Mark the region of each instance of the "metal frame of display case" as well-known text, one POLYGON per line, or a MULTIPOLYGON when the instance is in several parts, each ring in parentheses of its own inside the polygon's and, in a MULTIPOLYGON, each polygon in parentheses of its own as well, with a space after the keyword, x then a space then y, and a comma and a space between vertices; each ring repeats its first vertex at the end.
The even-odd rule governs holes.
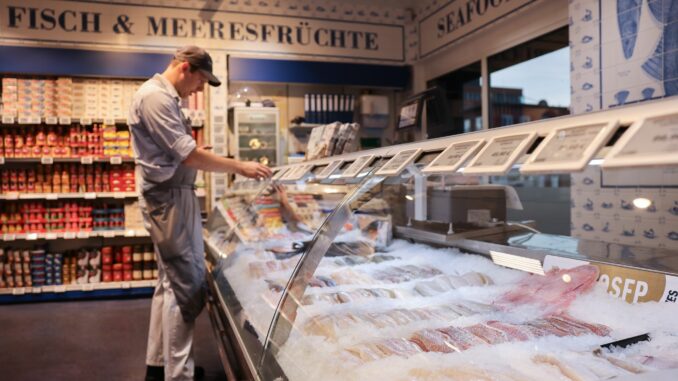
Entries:
MULTIPOLYGON (((639 120, 665 114, 667 110, 678 110, 678 97, 660 100, 577 116, 569 116, 533 122, 512 126, 360 152, 292 165, 278 166, 279 170, 310 164, 319 172, 333 161, 342 160, 346 169, 356 159, 367 154, 374 155, 375 161, 368 170, 364 171, 354 179, 347 179, 338 174, 319 181, 332 184, 353 183, 355 187, 326 219, 303 254, 287 283, 270 326, 267 339, 255 359, 251 358, 244 365, 252 379, 286 379, 275 359, 275 344, 283 343, 293 325, 286 317, 294 315, 294 308, 307 287, 303 274, 313 274, 321 259, 340 228, 344 216, 349 211, 347 205, 364 189, 389 179, 374 175, 377 169, 398 153, 406 150, 421 149, 422 154, 439 154, 452 144, 475 139, 489 141, 495 137, 525 133, 535 133, 538 139, 512 167, 518 170, 545 137, 558 128, 584 124, 616 122, 618 126, 611 138, 602 144, 593 157, 597 164, 602 162, 628 126, 639 120)), ((428 232, 407 226, 394 226, 396 236, 415 241, 458 248, 464 251, 487 256, 499 265, 532 272, 543 271, 544 264, 553 258, 595 263, 673 276, 678 276, 678 248, 656 249, 624 245, 537 233, 530 222, 513 224, 499 224, 472 233, 428 232), (564 238, 577 250, 566 250, 556 244, 564 238)), ((246 351, 240 343, 242 339, 232 340, 228 341, 234 351, 246 351)), ((424 176, 415 168, 406 170, 413 176, 424 176)), ((208 252, 214 259, 223 254, 217 254, 208 246, 208 252)), ((239 330, 231 324, 231 336, 237 336, 239 330)), ((217 303, 216 308, 225 308, 224 303, 217 303)), ((303 181, 313 181, 311 175, 303 181)), ((661 163, 672 166, 678 163, 661 163)), ((218 289, 213 289, 214 293, 219 294, 218 289)), ((414 216, 422 215, 415 211, 414 216)), ((426 197, 425 191, 420 197, 426 197)), ((463 173, 463 166, 458 172, 463 173)))

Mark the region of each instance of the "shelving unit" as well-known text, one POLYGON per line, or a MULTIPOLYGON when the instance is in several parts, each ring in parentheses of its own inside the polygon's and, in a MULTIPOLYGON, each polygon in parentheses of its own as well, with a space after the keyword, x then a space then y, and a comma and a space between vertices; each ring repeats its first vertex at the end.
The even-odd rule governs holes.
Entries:
POLYGON ((278 146, 279 138, 279 111, 277 108, 257 107, 235 107, 229 109, 230 147, 230 153, 238 160, 255 161, 272 166, 280 165, 282 160, 280 150, 278 146))
POLYGON ((35 287, 19 287, 0 289, 0 304, 28 302, 40 302, 61 300, 88 299, 96 299, 108 297, 140 296, 151 295, 156 284, 156 280, 143 280, 139 281, 113 282, 45 286, 35 287))

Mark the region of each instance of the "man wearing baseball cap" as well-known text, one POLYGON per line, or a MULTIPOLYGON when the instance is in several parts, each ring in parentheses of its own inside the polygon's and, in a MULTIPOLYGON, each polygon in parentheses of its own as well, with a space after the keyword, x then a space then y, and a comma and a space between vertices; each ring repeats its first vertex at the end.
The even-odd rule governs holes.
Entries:
POLYGON ((152 302, 146 362, 147 366, 146 380, 193 380, 194 366, 192 346, 194 321, 203 309, 205 301, 205 270, 200 209, 194 190, 197 171, 230 172, 253 178, 265 178, 271 175, 270 168, 254 162, 243 162, 215 155, 208 151, 208 147, 198 147, 192 136, 190 124, 181 113, 181 99, 202 90, 206 83, 217 87, 222 83, 212 72, 212 59, 205 50, 196 46, 187 46, 177 50, 168 66, 162 74, 156 74, 142 85, 133 98, 129 114, 129 123, 137 166, 137 180, 141 191, 140 204, 146 227, 154 244, 159 275, 152 302))

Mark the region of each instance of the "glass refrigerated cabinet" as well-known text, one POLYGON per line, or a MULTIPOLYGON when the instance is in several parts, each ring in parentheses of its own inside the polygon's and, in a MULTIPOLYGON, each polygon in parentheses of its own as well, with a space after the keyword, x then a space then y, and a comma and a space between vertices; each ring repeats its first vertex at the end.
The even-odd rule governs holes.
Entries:
POLYGON ((668 99, 578 116, 570 116, 366 151, 275 168, 272 180, 235 182, 213 210, 204 231, 210 284, 209 313, 219 341, 220 355, 229 380, 537 380, 678 379, 678 210, 678 99, 668 99))

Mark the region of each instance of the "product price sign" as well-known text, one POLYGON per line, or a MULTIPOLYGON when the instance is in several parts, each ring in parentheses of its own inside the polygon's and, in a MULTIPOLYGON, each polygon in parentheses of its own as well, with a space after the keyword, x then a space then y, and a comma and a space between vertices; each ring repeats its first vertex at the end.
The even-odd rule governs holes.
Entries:
POLYGON ((105 238, 114 238, 116 236, 116 232, 112 231, 105 231, 100 234, 105 238))
POLYGON ((317 179, 325 179, 332 175, 343 163, 345 161, 341 160, 336 160, 332 162, 326 167, 317 175, 316 176, 317 179))
POLYGON ((582 171, 598 151, 610 138, 619 125, 615 122, 556 128, 551 132, 522 166, 520 171, 524 173, 559 172, 567 172, 582 171))
POLYGON ((50 125, 54 125, 58 124, 58 118, 56 117, 46 117, 45 120, 45 124, 50 125))
POLYGON ((276 171, 273 175, 271 179, 272 181, 276 181, 281 179, 288 170, 288 168, 284 168, 276 171))
POLYGON ((84 199, 96 199, 97 196, 95 192, 88 192, 84 193, 84 199))
POLYGON ((92 119, 90 118, 81 118, 80 120, 80 124, 84 126, 91 125, 92 123, 92 119))
MULTIPOLYGON (((90 233, 86 231, 80 231, 76 233, 76 237, 79 239, 86 239, 90 238, 90 233)), ((64 238, 66 238, 65 236, 64 238)))
POLYGON ((341 175, 342 178, 351 178, 355 177, 367 166, 373 161, 375 155, 364 155, 356 159, 341 175))
POLYGON ((492 138, 489 142, 471 161, 463 170, 463 174, 475 174, 498 175, 505 174, 518 159, 529 147, 533 143, 536 138, 536 131, 527 133, 496 137, 492 138))
POLYGON ((31 124, 31 118, 26 116, 20 116, 18 119, 18 123, 21 124, 31 124))
POLYGON ((302 165, 288 172, 283 179, 283 180, 294 181, 300 180, 302 178, 315 166, 312 164, 305 164, 307 165, 302 165))
POLYGON ((26 240, 37 240, 39 238, 38 233, 28 233, 30 234, 26 234, 26 240))
POLYGON ((59 124, 62 125, 70 125, 71 123, 72 122, 70 117, 59 117, 59 124))
POLYGON ((45 194, 45 199, 48 200, 57 200, 59 197, 60 196, 56 193, 49 193, 45 194))
POLYGON ((15 241, 16 239, 16 235, 14 234, 3 234, 2 238, 4 242, 5 241, 15 241))
POLYGON ((118 165, 122 164, 122 158, 119 156, 112 156, 114 157, 110 157, 110 164, 114 165, 118 165))
POLYGON ((6 193, 4 198, 7 200, 15 200, 19 199, 19 193, 17 192, 10 192, 6 193))
POLYGON ((41 117, 37 116, 35 117, 33 117, 29 118, 29 123, 32 124, 40 124, 42 120, 41 117))
POLYGON ((115 119, 113 118, 108 117, 103 119, 103 123, 104 125, 113 126, 116 124, 115 119))
POLYGON ((81 157, 81 164, 85 165, 89 165, 93 164, 93 160, 94 161, 92 156, 87 156, 85 157, 81 157))
POLYGON ((5 159, 4 157, 0 157, 0 165, 4 165, 5 163, 5 159))
POLYGON ((397 154, 393 157, 383 166, 376 172, 376 176, 392 176, 399 175, 404 169, 406 167, 415 160, 422 151, 422 149, 414 149, 402 151, 397 154))
POLYGON ((481 148, 484 143, 483 139, 475 140, 454 143, 446 149, 428 165, 421 171, 426 174, 441 173, 452 173, 456 171, 474 154, 481 148))
POLYGON ((66 239, 75 239, 76 237, 76 233, 74 232, 65 232, 63 238, 66 239))
POLYGON ((54 161, 53 157, 42 157, 41 160, 41 164, 46 165, 51 165, 55 162, 54 161))
POLYGON ((673 165, 678 164, 678 113, 670 114, 642 119, 633 123, 612 148, 602 164, 603 167, 618 167, 664 165, 673 165))
POLYGON ((9 116, 6 115, 2 116, 2 124, 13 124, 15 123, 15 119, 13 116, 9 116))
POLYGON ((196 119, 198 118, 191 120, 191 126, 194 127, 202 127, 204 123, 205 122, 201 119, 196 119))
POLYGON ((53 232, 49 232, 51 233, 46 233, 45 238, 45 239, 50 240, 56 240, 58 237, 57 233, 53 232))

